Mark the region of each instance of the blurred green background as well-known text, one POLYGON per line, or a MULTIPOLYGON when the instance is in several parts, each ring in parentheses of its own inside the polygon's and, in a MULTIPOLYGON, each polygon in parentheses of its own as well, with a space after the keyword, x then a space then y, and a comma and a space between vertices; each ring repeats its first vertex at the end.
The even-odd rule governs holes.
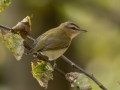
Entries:
MULTIPOLYGON (((71 45, 67 51, 66 50, 65 56, 66 56, 70 59, 88 72, 94 74, 94 75, 104 86, 108 88, 108 90, 120 90, 120 86, 117 81, 120 81, 120 40, 119 41, 120 35, 120 0, 12 0, 12 4, 8 7, 4 11, 0 13, 0 23, 9 27, 13 27, 15 25, 25 17, 28 15, 32 15, 33 13, 32 23, 32 27, 31 36, 35 38, 36 38, 41 34, 47 30, 51 28, 53 28, 57 26, 61 23, 67 21, 71 21, 73 22, 82 28, 87 30, 88 32, 87 33, 83 33, 78 36, 73 40, 71 45)), ((0 42, 0 90, 44 90, 44 89, 40 87, 38 83, 33 77, 31 73, 31 60, 33 60, 33 57, 24 55, 21 61, 17 61, 9 50, 5 47, 1 41, 0 42)), ((69 82, 62 77, 58 73, 54 72, 54 80, 49 82, 48 90, 76 90, 73 88, 71 88, 69 82)), ((78 70, 74 69, 60 58, 57 61, 58 67, 64 71, 65 72, 77 71, 78 70)), ((90 82, 93 89, 91 90, 101 90, 91 79, 90 82)))

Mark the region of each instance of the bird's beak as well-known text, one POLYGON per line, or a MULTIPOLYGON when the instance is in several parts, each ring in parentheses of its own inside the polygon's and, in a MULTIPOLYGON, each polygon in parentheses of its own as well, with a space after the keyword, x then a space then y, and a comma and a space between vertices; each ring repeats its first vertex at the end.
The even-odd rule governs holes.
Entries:
POLYGON ((83 32, 87 32, 87 30, 79 29, 79 31, 83 32))

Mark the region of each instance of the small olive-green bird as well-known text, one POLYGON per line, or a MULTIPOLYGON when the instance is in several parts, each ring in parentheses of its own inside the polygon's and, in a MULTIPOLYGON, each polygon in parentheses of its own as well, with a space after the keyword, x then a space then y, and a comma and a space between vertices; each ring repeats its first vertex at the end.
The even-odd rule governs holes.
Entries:
POLYGON ((70 45, 73 38, 82 32, 86 32, 86 30, 83 30, 77 26, 77 25, 73 23, 68 21, 69 22, 65 22, 61 24, 57 27, 49 30, 44 33, 38 37, 33 45, 33 48, 27 53, 29 54, 38 53, 36 54, 40 53, 45 56, 47 56, 50 61, 55 60, 60 57, 60 56, 64 54, 64 53, 68 48, 70 45))

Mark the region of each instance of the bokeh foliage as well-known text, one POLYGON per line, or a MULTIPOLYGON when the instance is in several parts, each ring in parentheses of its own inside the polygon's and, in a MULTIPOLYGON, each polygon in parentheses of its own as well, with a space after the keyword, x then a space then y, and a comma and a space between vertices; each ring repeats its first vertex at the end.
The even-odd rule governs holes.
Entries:
POLYGON ((11 1, 9 0, 1 0, 0 3, 0 12, 4 10, 6 7, 10 5, 11 1))
MULTIPOLYGON (((120 88, 120 84, 119 86, 118 81, 120 81, 120 70, 119 72, 120 64, 119 66, 120 58, 120 39, 119 41, 120 35, 120 4, 119 6, 120 1, 118 0, 74 0, 76 1, 70 0, 41 0, 43 1, 37 0, 12 0, 12 4, 3 12, 1 13, 0 22, 2 24, 12 27, 25 16, 33 14, 31 35, 35 38, 37 37, 44 32, 49 29, 57 26, 62 22, 67 21, 71 21, 77 24, 82 28, 87 30, 88 32, 80 35, 73 40, 72 44, 65 54, 65 55, 76 63, 78 64, 90 73, 93 73, 96 78, 104 85, 110 90, 119 90, 120 88)), ((19 63, 15 61, 11 54, 8 51, 1 43, 0 46, 0 50, 2 51, 0 58, 0 71, 1 69, 0 78, 0 86, 6 87, 10 90, 10 89, 15 90, 33 90, 33 86, 35 90, 39 90, 40 89, 39 85, 32 77, 31 73, 28 73, 31 71, 29 65, 31 59, 32 61, 31 57, 24 57, 19 63), (12 72, 9 71, 12 70, 12 72)), ((67 87, 70 87, 69 83, 61 77, 55 73, 55 77, 53 81, 50 82, 51 84, 49 88, 47 89, 52 90, 50 89, 65 90, 69 88, 67 87)), ((72 70, 63 60, 59 59, 57 62, 59 67, 66 72, 68 72, 72 70)), ((92 80, 91 83, 93 90, 101 90, 92 80)))

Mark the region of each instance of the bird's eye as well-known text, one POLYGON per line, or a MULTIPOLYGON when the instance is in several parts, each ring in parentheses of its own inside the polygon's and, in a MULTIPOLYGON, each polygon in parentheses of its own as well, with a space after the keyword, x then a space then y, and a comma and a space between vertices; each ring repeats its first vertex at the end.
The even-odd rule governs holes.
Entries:
POLYGON ((72 29, 76 29, 76 27, 69 27, 72 29))

